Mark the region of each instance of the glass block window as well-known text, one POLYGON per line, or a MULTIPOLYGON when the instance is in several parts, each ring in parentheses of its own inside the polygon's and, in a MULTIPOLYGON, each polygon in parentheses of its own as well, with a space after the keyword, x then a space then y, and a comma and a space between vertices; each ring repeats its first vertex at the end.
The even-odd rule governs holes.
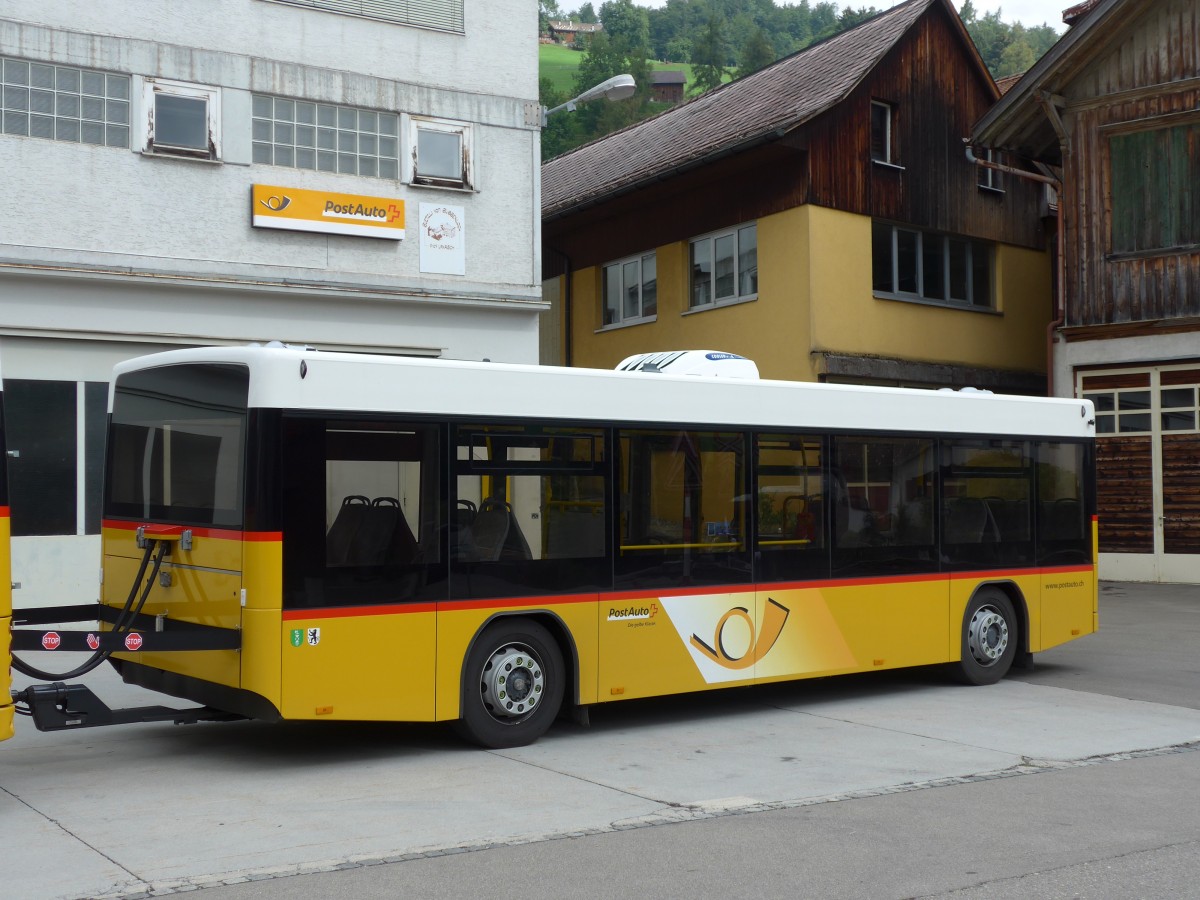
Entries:
POLYGON ((128 148, 130 139, 130 76, 4 57, 0 57, 0 77, 2 81, 3 133, 95 145, 128 148))
POLYGON ((399 114, 255 94, 253 98, 253 159, 255 163, 390 179, 399 178, 399 114))

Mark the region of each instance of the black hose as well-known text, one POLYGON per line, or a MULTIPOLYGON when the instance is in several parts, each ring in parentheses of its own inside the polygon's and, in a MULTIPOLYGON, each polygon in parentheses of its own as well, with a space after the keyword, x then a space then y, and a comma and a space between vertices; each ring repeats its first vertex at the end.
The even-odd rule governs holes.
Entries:
MULTIPOLYGON (((118 616, 111 633, 115 635, 128 634, 132 629, 133 623, 145 604, 169 545, 163 541, 154 557, 153 569, 138 600, 136 609, 132 608, 156 542, 147 537, 147 546, 127 599, 118 616)), ((114 650, 96 650, 89 659, 71 671, 64 673, 51 673, 36 668, 18 658, 14 651, 11 655, 11 666, 28 677, 50 681, 63 680, 76 678, 93 670, 107 660, 114 650)))

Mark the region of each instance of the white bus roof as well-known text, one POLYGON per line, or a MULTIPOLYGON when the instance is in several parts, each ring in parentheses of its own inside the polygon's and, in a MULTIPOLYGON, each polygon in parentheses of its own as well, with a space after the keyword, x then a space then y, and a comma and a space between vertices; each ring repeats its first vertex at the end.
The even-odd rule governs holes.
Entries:
POLYGON ((1076 438, 1094 437, 1094 413, 1090 401, 969 392, 891 388, 605 370, 336 353, 285 347, 209 347, 170 351, 126 361, 115 367, 115 375, 161 366, 204 363, 230 363, 250 368, 249 406, 253 407, 521 419, 710 425, 736 427, 972 434, 1076 438))

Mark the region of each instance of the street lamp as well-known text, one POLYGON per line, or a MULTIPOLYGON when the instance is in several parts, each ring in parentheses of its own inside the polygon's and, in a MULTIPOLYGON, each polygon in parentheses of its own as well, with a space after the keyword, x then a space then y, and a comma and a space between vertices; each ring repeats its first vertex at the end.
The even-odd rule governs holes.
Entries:
POLYGON ((563 110, 574 111, 579 104, 602 98, 612 101, 622 100, 632 96, 636 88, 636 84, 633 77, 628 74, 619 74, 585 91, 576 97, 558 106, 548 109, 542 108, 542 126, 545 127, 548 117, 553 114, 563 110))

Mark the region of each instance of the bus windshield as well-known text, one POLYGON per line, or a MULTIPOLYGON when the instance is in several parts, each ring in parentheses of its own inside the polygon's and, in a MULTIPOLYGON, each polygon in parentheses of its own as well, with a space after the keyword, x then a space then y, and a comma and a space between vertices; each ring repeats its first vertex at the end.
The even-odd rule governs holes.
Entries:
POLYGON ((241 528, 243 521, 243 487, 249 374, 244 365, 206 364, 154 368, 121 375, 116 382, 109 439, 106 487, 106 516, 144 521, 241 528))

